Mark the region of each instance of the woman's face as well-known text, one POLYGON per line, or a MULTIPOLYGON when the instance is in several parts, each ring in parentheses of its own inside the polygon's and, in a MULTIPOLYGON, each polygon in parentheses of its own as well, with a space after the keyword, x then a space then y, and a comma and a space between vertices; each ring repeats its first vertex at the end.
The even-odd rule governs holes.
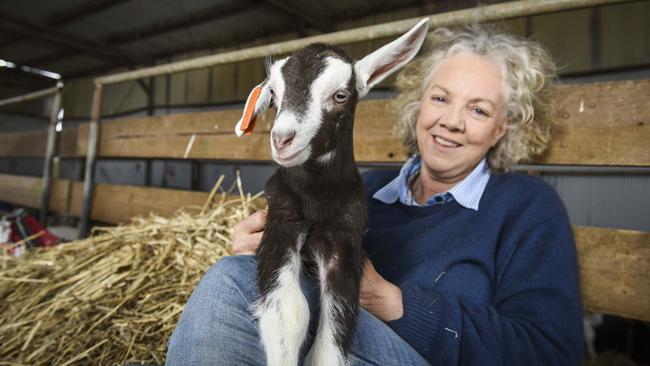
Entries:
POLYGON ((422 172, 439 182, 454 183, 466 177, 506 132, 505 113, 505 104, 502 79, 500 71, 496 65, 486 57, 472 54, 468 52, 459 52, 440 64, 434 72, 421 100, 421 107, 416 126, 416 135, 418 146, 422 159, 422 172))

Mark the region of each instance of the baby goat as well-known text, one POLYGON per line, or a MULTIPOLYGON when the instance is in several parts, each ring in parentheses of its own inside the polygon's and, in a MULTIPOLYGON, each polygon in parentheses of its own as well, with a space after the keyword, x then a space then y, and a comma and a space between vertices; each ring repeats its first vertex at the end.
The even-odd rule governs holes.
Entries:
POLYGON ((281 166, 267 182, 265 190, 269 206, 266 227, 257 254, 257 274, 261 296, 253 309, 258 319, 261 339, 265 349, 268 365, 298 365, 301 347, 307 334, 310 313, 307 301, 302 292, 299 279, 303 270, 320 283, 320 308, 319 325, 315 340, 306 360, 309 365, 344 365, 348 363, 348 355, 357 315, 360 283, 365 259, 361 245, 367 222, 366 198, 362 181, 356 167, 353 152, 353 126, 356 103, 376 84, 411 60, 420 48, 429 27, 426 18, 404 35, 356 62, 339 49, 322 44, 313 44, 269 65, 267 79, 253 89, 247 101, 243 116, 236 126, 236 134, 251 133, 257 118, 271 106, 275 106, 277 113, 271 133, 272 158, 281 166))

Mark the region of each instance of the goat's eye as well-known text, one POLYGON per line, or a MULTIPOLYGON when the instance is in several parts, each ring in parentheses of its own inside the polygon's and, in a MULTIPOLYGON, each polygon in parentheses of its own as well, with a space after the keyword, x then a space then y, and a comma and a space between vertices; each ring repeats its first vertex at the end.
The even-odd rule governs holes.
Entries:
POLYGON ((348 96, 348 94, 344 91, 338 91, 334 94, 333 98, 335 102, 339 103, 343 103, 347 100, 348 96))

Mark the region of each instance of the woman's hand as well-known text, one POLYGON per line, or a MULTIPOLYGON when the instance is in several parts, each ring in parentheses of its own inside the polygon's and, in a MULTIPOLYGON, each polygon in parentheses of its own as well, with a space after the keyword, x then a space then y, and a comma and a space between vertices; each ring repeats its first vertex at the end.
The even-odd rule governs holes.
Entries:
POLYGON ((253 255, 260 244, 266 223, 267 210, 261 210, 254 213, 241 221, 234 226, 232 249, 235 255, 253 255))
POLYGON ((369 258, 366 262, 360 290, 360 303, 362 307, 383 321, 387 321, 396 320, 402 317, 403 313, 402 293, 398 287, 384 279, 375 269, 369 258))

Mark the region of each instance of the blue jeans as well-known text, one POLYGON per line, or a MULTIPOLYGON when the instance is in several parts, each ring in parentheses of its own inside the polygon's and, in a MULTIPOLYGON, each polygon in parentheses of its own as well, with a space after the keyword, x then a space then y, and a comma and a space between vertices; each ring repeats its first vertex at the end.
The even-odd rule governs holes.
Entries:
MULTIPOLYGON (((256 261, 253 255, 224 257, 209 270, 193 292, 169 341, 166 365, 265 365, 265 355, 258 333, 257 323, 250 310, 250 306, 259 296, 256 278, 256 261)), ((353 365, 429 365, 427 361, 383 322, 361 308, 350 354, 353 365)), ((301 351, 301 361, 306 356, 318 326, 318 285, 303 275, 301 279, 301 285, 309 304, 311 316, 308 337, 301 351)))

